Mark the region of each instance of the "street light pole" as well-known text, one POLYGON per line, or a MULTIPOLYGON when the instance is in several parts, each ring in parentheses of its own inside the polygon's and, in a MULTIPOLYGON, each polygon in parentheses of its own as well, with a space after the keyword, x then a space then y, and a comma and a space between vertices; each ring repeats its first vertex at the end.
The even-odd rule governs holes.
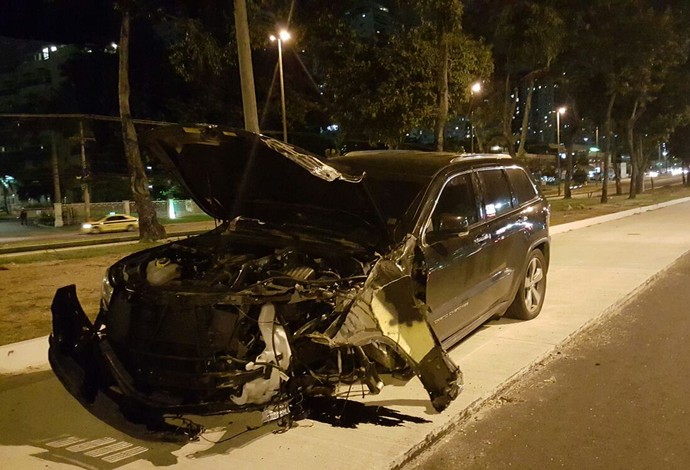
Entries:
POLYGON ((278 36, 273 35, 269 36, 271 41, 277 41, 278 45, 279 76, 280 82, 281 104, 283 135, 283 141, 287 143, 287 136, 286 109, 284 86, 283 61, 282 58, 282 43, 290 38, 290 34, 285 29, 279 32, 278 36))
POLYGON ((474 95, 481 91, 481 82, 475 82, 471 87, 470 110, 470 115, 471 147, 471 153, 474 153, 474 129, 473 114, 474 110, 472 108, 473 101, 474 95))
POLYGON ((566 109, 565 107, 559 107, 556 113, 557 127, 557 175, 558 193, 559 197, 561 193, 561 185, 560 180, 561 182, 560 147, 561 143, 560 142, 560 116, 565 113, 566 109))

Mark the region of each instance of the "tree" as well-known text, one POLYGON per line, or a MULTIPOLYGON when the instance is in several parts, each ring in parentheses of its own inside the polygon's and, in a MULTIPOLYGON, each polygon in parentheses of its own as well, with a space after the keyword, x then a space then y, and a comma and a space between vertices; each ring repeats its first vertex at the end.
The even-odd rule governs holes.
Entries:
MULTIPOLYGON (((484 37, 492 46, 495 64, 494 87, 495 92, 487 97, 493 110, 501 110, 499 125, 495 126, 504 145, 512 156, 524 156, 534 89, 537 81, 542 78, 547 78, 552 65, 561 52, 566 28, 559 9, 550 2, 543 2, 520 0, 508 3, 498 0, 488 1, 470 1, 468 7, 470 15, 464 24, 475 34, 484 37), (518 137, 515 133, 513 123, 519 101, 522 120, 518 137), (519 147, 516 154, 515 145, 519 140, 519 147), (525 97, 521 100, 522 90, 526 92, 525 97)), ((498 117, 496 113, 491 114, 498 117)))
POLYGON ((439 30, 440 13, 432 3, 400 5, 393 13, 394 30, 370 37, 359 36, 345 20, 347 16, 343 8, 336 4, 326 6, 321 2, 314 2, 313 8, 296 16, 295 20, 304 26, 303 40, 313 60, 312 67, 323 89, 325 107, 351 138, 364 138, 372 142, 384 142, 393 148, 401 145, 405 133, 415 128, 434 128, 437 142, 443 143, 443 136, 439 136, 439 129, 445 128, 449 116, 464 116, 469 96, 470 82, 490 76, 492 68, 490 51, 482 42, 474 40, 459 30, 443 33, 439 30), (445 47, 438 48, 442 36, 445 47))
POLYGON ((507 10, 500 27, 501 33, 509 37, 504 39, 519 44, 511 58, 513 62, 511 68, 522 70, 526 72, 521 82, 526 88, 527 92, 522 113, 522 121, 520 139, 517 155, 522 158, 524 157, 531 113, 532 102, 536 81, 548 73, 552 64, 561 51, 565 28, 565 23, 559 14, 558 10, 547 4, 526 1, 517 3, 507 10))
MULTIPOLYGON (((686 39, 679 22, 672 19, 680 12, 662 8, 653 8, 653 2, 621 0, 599 0, 583 2, 561 2, 561 7, 572 20, 571 34, 567 42, 569 46, 563 56, 563 61, 556 65, 566 76, 566 82, 584 117, 602 127, 606 148, 601 203, 608 202, 608 166, 612 155, 621 151, 615 148, 614 131, 624 136, 631 157, 634 176, 630 198, 641 190, 642 179, 646 165, 644 148, 651 146, 644 140, 660 139, 677 120, 668 118, 677 117, 687 102, 686 96, 678 92, 672 102, 678 109, 674 110, 667 106, 663 110, 652 103, 668 95, 673 87, 669 81, 675 69, 686 60, 686 39), (661 130, 655 131, 649 127, 656 119, 649 115, 651 105, 655 110, 653 114, 659 117, 666 115, 657 126, 661 130)), ((620 166, 616 164, 616 192, 621 195, 620 166)))
POLYGON ((640 119, 648 111, 649 105, 664 93, 669 76, 673 69, 687 60, 687 39, 678 28, 671 11, 658 12, 651 8, 641 8, 631 20, 631 28, 628 32, 632 41, 632 53, 624 69, 627 81, 622 84, 621 90, 627 99, 629 114, 625 125, 627 141, 631 155, 632 171, 629 198, 633 198, 643 190, 643 181, 646 160, 642 142, 643 133, 639 131, 639 139, 636 139, 636 127, 640 119))
POLYGON ((136 203, 139 220, 140 240, 145 241, 154 241, 165 237, 165 229, 158 221, 155 209, 150 197, 147 178, 141 158, 137 135, 132 118, 129 100, 130 95, 129 68, 130 18, 132 5, 130 0, 120 0, 119 6, 121 13, 121 23, 119 47, 119 70, 118 91, 124 149, 130 174, 130 184, 133 196, 136 203))

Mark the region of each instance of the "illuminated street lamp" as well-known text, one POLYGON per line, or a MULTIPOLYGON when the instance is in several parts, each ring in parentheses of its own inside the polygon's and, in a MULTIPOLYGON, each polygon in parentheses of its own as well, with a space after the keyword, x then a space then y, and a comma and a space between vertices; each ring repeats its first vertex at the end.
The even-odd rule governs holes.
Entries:
POLYGON ((269 37, 272 42, 278 41, 279 65, 280 88, 281 96, 281 108, 282 114, 283 136, 283 141, 287 143, 287 135, 286 112, 283 69, 282 50, 282 43, 290 39, 290 33, 285 30, 281 30, 278 34, 278 36, 270 35, 269 37))
POLYGON ((474 134, 473 115, 472 104, 474 95, 481 92, 482 86, 480 82, 476 82, 471 86, 471 90, 470 109, 471 109, 470 116, 470 120, 471 142, 471 153, 474 153, 474 134))
POLYGON ((566 113, 566 109, 567 108, 563 107, 558 108, 556 113, 557 129, 557 173, 558 193, 559 197, 561 192, 560 185, 561 176, 560 161, 560 144, 561 146, 560 139, 560 116, 566 113))

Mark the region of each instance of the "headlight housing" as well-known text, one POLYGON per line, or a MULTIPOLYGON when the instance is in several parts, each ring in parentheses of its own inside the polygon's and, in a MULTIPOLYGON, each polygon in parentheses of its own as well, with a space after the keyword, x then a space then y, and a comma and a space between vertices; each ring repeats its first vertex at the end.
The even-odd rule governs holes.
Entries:
POLYGON ((93 227, 92 224, 88 223, 84 223, 83 225, 82 223, 82 228, 85 229, 91 229, 93 227))

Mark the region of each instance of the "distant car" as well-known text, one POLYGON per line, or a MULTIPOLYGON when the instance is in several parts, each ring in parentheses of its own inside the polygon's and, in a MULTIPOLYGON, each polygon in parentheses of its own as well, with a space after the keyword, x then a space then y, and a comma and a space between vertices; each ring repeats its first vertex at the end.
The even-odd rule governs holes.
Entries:
POLYGON ((80 232, 86 234, 95 234, 105 232, 132 231, 137 230, 139 226, 138 218, 123 214, 112 214, 95 221, 83 223, 80 232))
POLYGON ((443 411, 461 390, 462 375, 445 351, 490 319, 504 315, 527 321, 539 315, 543 303, 550 250, 548 204, 523 167, 508 156, 384 150, 354 152, 325 162, 303 150, 271 138, 222 127, 175 126, 153 130, 144 141, 147 148, 184 184, 198 205, 222 224, 208 233, 145 250, 126 257, 109 268, 104 279, 100 313, 92 325, 80 306, 74 285, 59 288, 52 305, 53 323, 49 356, 54 371, 72 393, 90 403, 101 392, 153 426, 166 414, 265 411, 267 420, 308 396, 336 396, 338 383, 347 388, 358 382, 375 395, 384 385, 379 372, 398 373, 401 380, 418 376, 436 410, 443 411))

